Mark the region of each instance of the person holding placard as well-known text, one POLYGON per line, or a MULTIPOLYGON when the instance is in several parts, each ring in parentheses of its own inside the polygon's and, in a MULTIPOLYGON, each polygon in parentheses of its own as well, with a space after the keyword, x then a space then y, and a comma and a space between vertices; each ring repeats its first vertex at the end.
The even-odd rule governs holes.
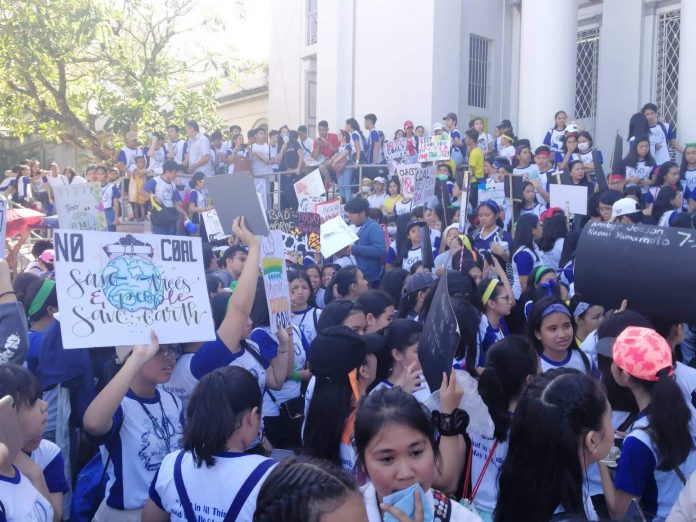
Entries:
POLYGON ((385 238, 382 230, 378 223, 368 217, 369 204, 367 200, 362 198, 356 198, 345 204, 345 210, 348 214, 351 224, 358 228, 357 232, 358 240, 351 246, 351 252, 355 257, 357 264, 365 278, 372 287, 377 287, 382 273, 382 259, 386 251, 385 238))

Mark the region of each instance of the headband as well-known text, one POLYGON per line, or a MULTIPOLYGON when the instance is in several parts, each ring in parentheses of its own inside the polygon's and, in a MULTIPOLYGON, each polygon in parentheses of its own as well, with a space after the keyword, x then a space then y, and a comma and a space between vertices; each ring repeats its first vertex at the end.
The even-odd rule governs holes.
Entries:
POLYGON ((493 200, 491 198, 480 203, 479 208, 482 206, 487 206, 495 213, 493 214, 498 214, 500 211, 498 204, 493 200))
POLYGON ((587 311, 591 305, 587 303, 583 302, 579 302, 577 305, 573 314, 575 317, 579 317, 587 311))
POLYGON ((696 142, 691 142, 689 143, 685 143, 684 145, 684 149, 688 148, 689 147, 696 147, 696 142))
POLYGON ((552 268, 545 265, 540 265, 534 269, 533 278, 533 282, 535 285, 539 283, 539 279, 540 279, 544 272, 550 271, 554 271, 553 270, 552 268))
POLYGON ((548 306, 543 312, 541 318, 543 318, 554 313, 561 313, 567 316, 567 317, 571 317, 569 310, 566 306, 559 303, 555 303, 548 306))
POLYGON ((506 134, 502 134, 501 137, 506 139, 512 142, 514 142, 514 140, 510 135, 506 134))
POLYGON ((51 293, 54 289, 56 284, 54 280, 49 278, 45 278, 38 292, 33 299, 28 310, 28 314, 30 317, 37 313, 43 306, 51 293))
POLYGON ((550 156, 550 151, 543 149, 536 152, 535 153, 536 156, 550 156))
POLYGON ((484 307, 490 299, 494 290, 500 282, 498 279, 491 279, 488 283, 484 292, 481 299, 484 307))

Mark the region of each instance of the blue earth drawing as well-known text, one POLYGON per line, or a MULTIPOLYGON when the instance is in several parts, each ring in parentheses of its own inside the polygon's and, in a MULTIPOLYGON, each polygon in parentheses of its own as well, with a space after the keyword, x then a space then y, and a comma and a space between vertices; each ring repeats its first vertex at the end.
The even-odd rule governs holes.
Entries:
POLYGON ((133 312, 141 310, 155 310, 164 301, 164 289, 160 281, 161 273, 156 266, 143 257, 135 255, 121 255, 110 260, 104 269, 102 291, 108 302, 116 308, 133 312))

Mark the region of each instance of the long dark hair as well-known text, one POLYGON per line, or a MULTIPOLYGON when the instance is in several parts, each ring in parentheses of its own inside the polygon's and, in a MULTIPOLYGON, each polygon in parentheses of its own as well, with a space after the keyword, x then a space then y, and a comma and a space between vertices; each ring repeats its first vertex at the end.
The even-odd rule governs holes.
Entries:
POLYGON ((315 292, 310 279, 308 275, 303 271, 288 271, 288 284, 292 283, 295 279, 302 279, 307 283, 309 290, 308 306, 316 308, 315 292))
POLYGON ((515 254, 519 248, 524 247, 528 248, 537 260, 539 259, 534 247, 535 247, 533 232, 539 222, 539 218, 533 214, 527 214, 520 217, 516 225, 515 234, 511 251, 511 256, 515 254))
POLYGON ((341 505, 349 495, 359 493, 353 476, 334 464, 322 460, 303 457, 293 457, 283 461, 275 467, 264 481, 259 491, 253 518, 253 522, 293 522, 301 520, 308 522, 319 522, 324 515, 331 513, 341 505))
MULTIPOLYGON (((335 284, 337 293, 344 298, 350 293, 350 285, 357 283, 357 274, 359 269, 355 266, 349 266, 340 269, 333 275, 332 282, 335 284)), ((327 291, 333 286, 330 282, 327 291)))
POLYGON ((495 515, 495 522, 503 522, 523 520, 527 522, 547 522, 560 505, 565 512, 584 516, 583 485, 585 475, 578 455, 579 443, 588 431, 601 431, 603 424, 603 418, 608 407, 606 397, 601 386, 597 381, 574 370, 560 369, 544 373, 529 385, 522 394, 511 423, 509 449, 500 471, 498 500, 495 515))
POLYGON ((401 298, 405 280, 409 274, 408 270, 401 268, 394 268, 388 271, 382 278, 380 285, 380 289, 386 292, 391 298, 396 308, 398 309, 401 298))
POLYGON ((682 160, 680 168, 680 179, 684 179, 685 172, 688 170, 688 163, 686 157, 686 150, 689 148, 696 148, 696 147, 693 143, 689 143, 684 146, 684 153, 682 156, 682 160))
POLYGON ((653 218, 658 222, 664 213, 670 210, 677 208, 672 205, 672 200, 677 197, 677 191, 671 187, 662 187, 659 191, 653 205, 653 218))
POLYGON ((217 369, 203 377, 196 386, 188 402, 186 414, 186 421, 182 442, 183 450, 191 452, 195 464, 198 468, 204 463, 208 466, 213 466, 215 462, 214 454, 224 451, 228 440, 241 425, 243 415, 257 407, 261 416, 262 395, 256 378, 246 369, 233 366, 227 366, 217 369))
POLYGON ((541 250, 546 252, 552 250, 557 239, 566 237, 568 233, 568 227, 565 213, 561 210, 559 210, 550 217, 546 218, 543 223, 543 227, 542 236, 539 242, 539 246, 541 250))
POLYGON ((336 464, 340 464, 340 443, 345 424, 351 412, 352 390, 347 376, 339 380, 320 377, 316 379, 314 392, 308 408, 303 439, 303 446, 306 453, 311 456, 324 459, 336 464))
MULTIPOLYGON (((635 140, 631 141, 628 154, 625 156, 623 162, 624 166, 636 167, 639 160, 637 149, 637 145, 642 142, 649 142, 649 135, 640 135, 635 137, 635 140)), ((648 151, 643 160, 646 166, 655 166, 655 161, 648 147, 648 151)))
MULTIPOLYGON (((664 183, 665 177, 669 170, 673 168, 679 169, 679 166, 675 162, 671 161, 665 162, 656 169, 657 173, 656 173, 654 181, 652 185, 653 186, 661 187, 664 183)), ((682 187, 681 186, 680 182, 677 182, 678 186, 682 187)))
POLYGON ((389 306, 395 306, 390 296, 385 291, 372 289, 367 291, 358 298, 356 302, 361 306, 366 315, 370 312, 375 318, 382 315, 389 306))
MULTIPOLYGON (((347 118, 346 123, 350 125, 353 130, 354 131, 358 132, 362 140, 364 141, 364 136, 362 132, 361 128, 358 122, 355 118, 347 118)), ((362 147, 362 142, 361 145, 362 147)))
POLYGON ((494 436, 500 443, 507 439, 511 421, 509 410, 511 400, 518 398, 524 388, 528 377, 537 375, 538 357, 533 348, 523 336, 514 335, 503 339, 492 345, 487 352, 486 359, 486 366, 478 381, 478 391, 487 407, 495 425, 494 436))
POLYGON ((628 136, 629 139, 634 138, 638 136, 649 135, 651 131, 647 118, 642 112, 638 112, 633 115, 630 119, 629 123, 628 136))

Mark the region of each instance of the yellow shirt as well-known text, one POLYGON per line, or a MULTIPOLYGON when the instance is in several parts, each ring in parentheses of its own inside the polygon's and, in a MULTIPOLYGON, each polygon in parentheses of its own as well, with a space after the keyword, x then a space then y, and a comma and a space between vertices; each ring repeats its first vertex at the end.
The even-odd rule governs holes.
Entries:
POLYGON ((383 203, 383 207, 386 213, 392 214, 394 212, 394 208, 395 204, 403 199, 403 195, 399 194, 395 196, 388 196, 383 203))
POLYGON ((482 150, 478 147, 474 147, 469 153, 469 169, 474 175, 477 180, 484 178, 484 155, 482 150))

